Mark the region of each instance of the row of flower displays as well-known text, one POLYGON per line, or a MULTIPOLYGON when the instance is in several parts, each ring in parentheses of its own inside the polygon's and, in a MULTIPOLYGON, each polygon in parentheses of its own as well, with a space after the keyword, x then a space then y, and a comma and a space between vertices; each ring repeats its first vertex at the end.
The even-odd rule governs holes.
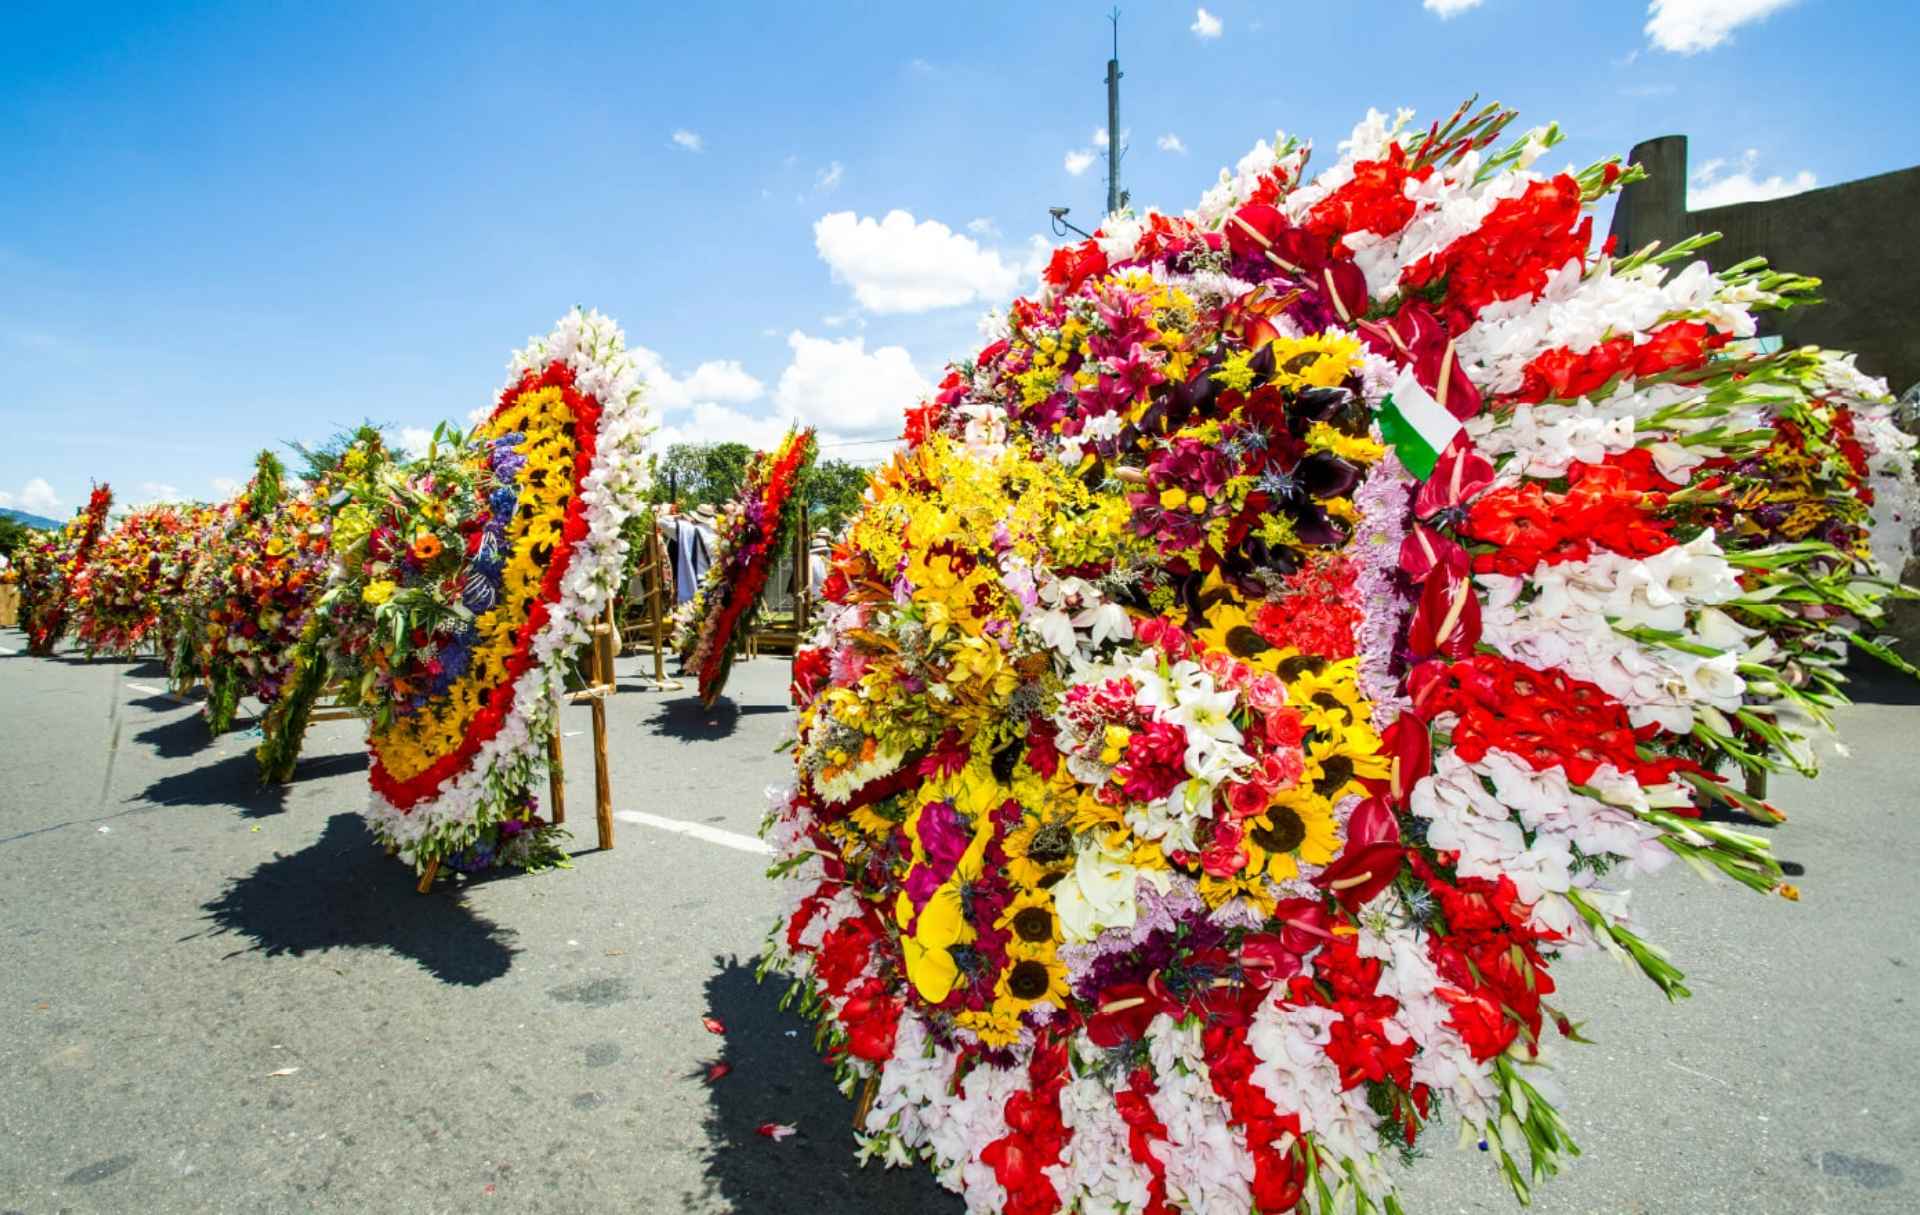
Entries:
POLYGON ((1672 862, 1793 899, 1764 841, 1724 821, 1779 813, 1742 789, 1742 772, 1813 769, 1849 642, 1869 649, 1889 585, 1867 551, 1869 509, 1913 510, 1913 443, 1890 425, 1884 388, 1825 351, 1758 352, 1754 312, 1792 305, 1815 284, 1750 263, 1716 272, 1676 250, 1594 249, 1589 209, 1636 170, 1535 171, 1557 128, 1499 143, 1509 112, 1463 111, 1425 130, 1370 115, 1315 180, 1296 141, 1263 142, 1188 215, 1121 216, 1053 258, 1037 296, 1014 301, 991 344, 947 374, 834 554, 819 632, 795 658, 796 782, 775 799, 765 830, 790 897, 769 949, 857 1107, 862 1157, 926 1164, 976 1212, 1397 1211, 1394 1162, 1408 1162, 1446 1106, 1522 1200, 1574 1152, 1546 1062, 1575 1021, 1555 1000, 1554 962, 1596 948, 1630 959, 1671 998, 1687 994, 1679 970, 1636 929, 1626 887, 1672 862))
MULTIPOLYGON (((313 707, 331 679, 341 700, 368 718, 372 793, 369 815, 378 838, 419 868, 551 864, 559 855, 533 795, 570 661, 614 595, 627 561, 622 527, 646 494, 648 421, 637 368, 618 327, 599 313, 573 312, 513 360, 513 378, 467 434, 444 426, 420 460, 397 460, 370 426, 316 457, 301 485, 272 453, 261 453, 251 481, 224 504, 141 508, 107 531, 108 491, 98 489, 88 510, 27 556, 29 633, 36 652, 49 652, 67 629, 87 652, 132 656, 151 646, 166 654, 176 686, 203 684, 211 732, 227 731, 244 696, 265 705, 258 756, 264 780, 289 780, 313 707)), ((766 501, 777 517, 812 440, 773 459, 766 501)))
POLYGON ((794 429, 770 453, 757 454, 746 471, 740 499, 723 516, 714 560, 686 612, 676 639, 688 669, 696 674, 700 702, 711 707, 722 693, 742 639, 752 628, 770 572, 802 523, 799 488, 818 452, 812 429, 794 429))
MULTIPOLYGON (((993 320, 991 341, 905 416, 905 446, 878 473, 829 564, 815 631, 793 657, 794 773, 763 825, 785 900, 768 949, 854 1107, 861 1159, 928 1167, 976 1213, 1399 1212, 1395 1186, 1446 1110, 1522 1201, 1575 1152, 1550 1069, 1556 1038, 1578 1039, 1552 970, 1562 957, 1601 950, 1632 963, 1671 999, 1688 994, 1680 969, 1636 926, 1628 886, 1679 859, 1701 875, 1796 899, 1764 839, 1727 823, 1782 818, 1748 777, 1817 769, 1850 646, 1904 667, 1876 638, 1900 545, 1874 546, 1920 505, 1913 441, 1893 427, 1885 389, 1836 353, 1756 343, 1756 313, 1802 304, 1818 284, 1750 262, 1716 271, 1691 258, 1704 241, 1630 252, 1592 243, 1591 208, 1639 173, 1614 161, 1554 174, 1533 167, 1561 138, 1551 125, 1508 140, 1509 111, 1463 110, 1424 129, 1370 114, 1316 179, 1299 141, 1262 142, 1185 216, 1123 214, 1053 257, 1036 292, 993 320)), ((646 496, 649 420, 635 359, 608 318, 576 310, 519 354, 495 402, 406 460, 363 428, 294 481, 266 454, 249 485, 220 506, 144 508, 105 535, 108 493, 26 560, 30 638, 45 653, 65 632, 105 653, 159 643, 223 729, 243 694, 263 702, 262 775, 284 781, 324 688, 367 720, 373 833, 419 871, 565 863, 537 796, 569 669, 628 568, 625 525, 646 496)), ((678 643, 712 704, 798 517, 815 436, 798 429, 754 462, 678 643)))

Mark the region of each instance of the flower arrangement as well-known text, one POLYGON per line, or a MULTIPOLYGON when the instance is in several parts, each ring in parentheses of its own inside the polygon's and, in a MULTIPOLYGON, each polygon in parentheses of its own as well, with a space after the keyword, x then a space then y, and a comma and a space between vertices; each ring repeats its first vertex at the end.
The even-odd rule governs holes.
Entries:
POLYGON ((1866 490, 1913 500, 1913 443, 1890 426, 1884 388, 1826 351, 1756 352, 1753 311, 1793 305, 1811 282, 1751 263, 1714 274, 1688 252, 1590 250, 1588 207, 1639 171, 1613 161, 1554 175, 1530 167, 1560 138, 1550 126, 1500 145, 1511 112, 1463 110, 1424 130, 1369 114, 1330 171, 1309 182, 1303 144, 1263 141, 1185 217, 1115 215, 1091 240, 1056 252, 1036 296, 1015 301, 990 344, 908 416, 909 448, 881 472, 831 564, 820 631, 795 658, 796 783, 776 797, 765 827, 789 901, 769 946, 857 1108, 862 1157, 927 1165, 975 1211, 1399 1211, 1392 1172, 1447 1104, 1522 1200, 1576 1150, 1538 1068, 1573 1021, 1554 1001, 1553 962, 1595 948, 1629 958, 1671 998, 1687 994, 1679 971, 1634 929, 1625 884, 1672 861, 1792 899, 1764 840, 1700 816, 1710 806, 1770 819, 1779 812, 1739 788, 1739 770, 1812 769, 1848 642, 1869 648, 1888 584, 1866 550, 1866 490))
POLYGON ((220 530, 208 560, 196 569, 191 594, 198 616, 197 663, 209 690, 204 709, 211 732, 219 734, 230 728, 240 699, 249 694, 269 706, 280 696, 308 615, 325 586, 329 560, 329 526, 311 495, 290 492, 283 464, 272 452, 261 452, 254 477, 223 513, 220 530))
POLYGON ((180 591, 180 585, 166 574, 176 568, 182 549, 193 540, 194 507, 162 504, 133 511, 98 543, 93 559, 76 580, 73 625, 75 637, 91 653, 130 655, 155 637, 164 600, 180 591))
POLYGON ((169 682, 182 695, 207 674, 205 659, 208 650, 207 629, 218 571, 231 560, 226 548, 226 537, 232 518, 245 508, 246 494, 242 490, 225 502, 197 507, 187 520, 188 528, 180 547, 166 557, 159 580, 175 590, 160 603, 158 629, 169 668, 169 682))
POLYGON ((700 702, 711 707, 724 689, 740 638, 752 627, 769 572, 800 523, 798 487, 818 452, 812 428, 792 429, 771 453, 757 453, 747 472, 739 503, 725 514, 721 522, 719 550, 701 585, 692 612, 677 634, 692 643, 682 649, 688 665, 696 672, 700 702))
MULTIPOLYGON (((305 584, 297 639, 287 652, 278 695, 270 701, 260 721, 262 740, 255 751, 263 784, 285 783, 292 778, 314 707, 330 677, 328 625, 333 618, 328 612, 305 609, 324 590, 325 579, 305 584)), ((318 511, 330 548, 333 513, 353 500, 355 488, 368 492, 392 457, 378 428, 365 424, 332 444, 308 454, 307 493, 318 511)))
POLYGON ((91 489, 88 504, 53 537, 28 551, 22 581, 22 623, 28 638, 29 652, 41 656, 50 655, 66 631, 75 583, 88 566, 105 525, 112 499, 111 488, 98 484, 91 489))
POLYGON ((468 435, 443 426, 421 461, 385 466, 366 482, 349 484, 334 523, 334 571, 325 599, 332 668, 370 721, 372 802, 368 814, 376 835, 420 869, 442 860, 458 868, 509 861, 525 865, 554 862, 553 829, 538 819, 532 793, 562 691, 562 665, 616 592, 626 555, 621 526, 645 496, 647 419, 639 374, 618 327, 604 315, 575 311, 513 359, 511 379, 468 435))

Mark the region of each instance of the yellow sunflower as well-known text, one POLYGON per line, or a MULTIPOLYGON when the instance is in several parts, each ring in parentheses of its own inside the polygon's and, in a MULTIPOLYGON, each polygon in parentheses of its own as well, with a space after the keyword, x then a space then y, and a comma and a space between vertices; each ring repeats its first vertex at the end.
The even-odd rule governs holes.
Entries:
POLYGON ((1042 952, 1010 952, 1007 966, 1002 970, 996 985, 993 1012, 1019 1014, 1042 1002, 1064 1008, 1069 998, 1066 966, 1057 958, 1050 945, 1042 952))
POLYGON ((1245 661, 1254 667, 1271 672, 1277 670, 1281 662, 1295 653, 1291 648, 1275 647, 1256 632, 1245 606, 1232 598, 1223 598, 1207 609, 1205 615, 1205 626, 1195 631, 1194 636, 1206 649, 1223 652, 1245 661))
POLYGON ((1050 950, 1060 941, 1060 930, 1051 895, 1036 889, 1028 889, 1018 893, 996 922, 996 927, 1007 929, 1012 933, 1016 948, 1025 951, 1050 950))
POLYGON ((1324 866, 1336 856, 1342 843, 1332 802, 1305 787, 1281 792, 1264 815, 1251 821, 1244 841, 1249 857, 1248 874, 1263 874, 1278 882, 1299 876, 1301 863, 1324 866))
POLYGON ((1072 815, 1054 810, 1037 812, 1030 809, 1019 826, 1006 837, 1002 845, 1008 858, 1007 873, 1016 884, 1029 889, 1037 889, 1051 876, 1064 872, 1074 861, 1074 824, 1072 815))

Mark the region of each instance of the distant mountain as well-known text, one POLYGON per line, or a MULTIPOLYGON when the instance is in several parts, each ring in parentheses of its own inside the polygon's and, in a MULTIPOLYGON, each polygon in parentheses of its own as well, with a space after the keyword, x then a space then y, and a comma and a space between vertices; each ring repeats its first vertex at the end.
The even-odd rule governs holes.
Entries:
POLYGON ((61 521, 31 513, 9 508, 0 508, 0 516, 9 517, 29 527, 55 531, 65 525, 61 521))

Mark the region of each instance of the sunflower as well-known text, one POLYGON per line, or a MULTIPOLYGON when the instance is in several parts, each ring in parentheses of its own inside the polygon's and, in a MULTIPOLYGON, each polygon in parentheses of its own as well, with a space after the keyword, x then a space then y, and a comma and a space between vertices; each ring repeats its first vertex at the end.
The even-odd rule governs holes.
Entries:
POLYGON ((1005 837, 1003 845, 1007 858, 1007 874, 1017 885, 1028 889, 1039 889, 1071 866, 1074 856, 1074 817, 1056 808, 1037 812, 1029 810, 1018 827, 1005 837))
POLYGON ((1336 387, 1344 383, 1358 367, 1362 350, 1357 339, 1343 334, 1329 332, 1294 338, 1277 338, 1272 342, 1275 370, 1269 382, 1284 388, 1296 390, 1309 387, 1336 387))
POLYGON ((995 987, 995 999, 992 1009, 995 1014, 1010 1013, 1015 1017, 1037 1004, 1048 1003, 1065 1008, 1069 998, 1066 966, 1058 959, 1050 943, 1044 949, 1024 950, 1017 948, 1010 952, 1007 966, 1002 970, 995 987))
POLYGON ((1322 733, 1337 731, 1350 723, 1362 721, 1368 716, 1357 688, 1357 657, 1303 669, 1288 681, 1288 702, 1300 709, 1303 721, 1309 728, 1322 733))
POLYGON ((1194 631, 1195 640, 1207 649, 1226 653, 1245 661, 1251 666, 1270 672, 1277 671, 1281 662, 1292 654, 1292 650, 1273 646, 1254 629, 1252 619, 1243 604, 1231 598, 1222 598, 1205 611, 1205 626, 1194 631))
POLYGON ((995 926, 1010 930, 1017 944, 1015 948, 1021 951, 1053 948, 1060 940, 1060 931, 1051 896, 1039 890, 1026 890, 1019 893, 997 921, 995 926))
POLYGON ((1229 877, 1221 877, 1209 874, 1201 876, 1198 892, 1210 908, 1218 909, 1236 900, 1245 900, 1265 916, 1271 916, 1277 906, 1278 896, 1263 874, 1256 870, 1248 869, 1229 877))
POLYGON ((1354 781, 1386 779, 1390 771, 1390 760, 1381 752, 1379 739, 1365 719, 1343 723, 1336 728, 1316 730, 1305 745, 1301 786, 1311 788, 1322 797, 1335 802, 1349 792, 1354 781))
POLYGON ((1309 789, 1298 788, 1280 793, 1264 815, 1249 822, 1244 843, 1250 858, 1245 872, 1251 875, 1263 873, 1275 882, 1299 877, 1301 863, 1325 866, 1338 852, 1342 842, 1332 802, 1309 789))

